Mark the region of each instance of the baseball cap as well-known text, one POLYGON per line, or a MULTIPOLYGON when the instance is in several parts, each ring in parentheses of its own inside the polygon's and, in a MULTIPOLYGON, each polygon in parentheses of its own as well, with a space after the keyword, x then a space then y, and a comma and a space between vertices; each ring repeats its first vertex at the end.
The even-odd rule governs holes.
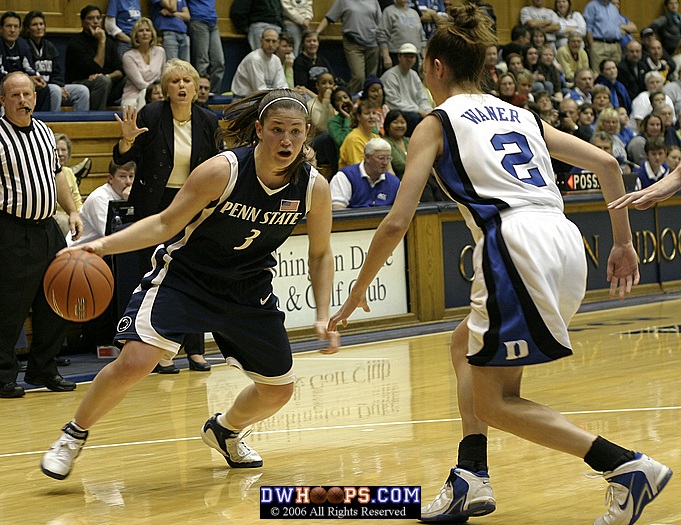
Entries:
POLYGON ((643 37, 653 36, 655 34, 653 29, 651 28, 645 28, 640 32, 640 36, 643 37))
POLYGON ((415 45, 414 45, 410 43, 405 43, 399 48, 398 53, 399 54, 414 54, 418 55, 418 50, 415 45))

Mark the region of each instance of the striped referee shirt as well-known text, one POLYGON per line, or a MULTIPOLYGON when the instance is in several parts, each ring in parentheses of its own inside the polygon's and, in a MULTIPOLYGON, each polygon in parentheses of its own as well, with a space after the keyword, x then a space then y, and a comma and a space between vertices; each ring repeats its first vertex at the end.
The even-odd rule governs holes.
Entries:
POLYGON ((53 132, 41 121, 33 119, 30 126, 21 128, 13 124, 5 116, 0 119, 0 210, 10 215, 27 220, 40 220, 49 218, 55 214, 57 201, 56 174, 61 170, 56 151, 56 145, 53 132))

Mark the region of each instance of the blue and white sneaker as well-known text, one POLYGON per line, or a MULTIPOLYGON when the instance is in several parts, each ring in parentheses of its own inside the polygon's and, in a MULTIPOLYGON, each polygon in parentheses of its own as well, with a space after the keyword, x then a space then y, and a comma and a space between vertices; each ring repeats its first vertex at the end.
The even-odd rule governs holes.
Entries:
POLYGON ((244 438, 251 432, 248 431, 237 434, 233 433, 218 423, 217 418, 221 413, 217 413, 204 424, 201 433, 201 437, 206 444, 221 453, 232 468, 255 468, 263 466, 263 461, 259 454, 245 443, 244 438))
POLYGON ((604 477, 609 483, 606 495, 606 503, 609 507, 607 513, 595 520, 594 525, 632 525, 639 519, 646 505, 650 503, 666 485, 673 473, 670 468, 641 453, 636 453, 634 459, 621 465, 611 472, 604 473, 604 477))
POLYGON ((454 523, 465 523, 469 517, 482 516, 489 514, 497 508, 488 472, 483 471, 475 473, 459 468, 452 468, 447 480, 435 500, 421 510, 421 522, 454 523))

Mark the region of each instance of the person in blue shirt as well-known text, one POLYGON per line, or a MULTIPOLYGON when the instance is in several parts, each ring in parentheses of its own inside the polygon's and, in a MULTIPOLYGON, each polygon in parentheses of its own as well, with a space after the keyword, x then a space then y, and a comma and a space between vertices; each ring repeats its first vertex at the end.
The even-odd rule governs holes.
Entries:
POLYGON ((141 9, 139 0, 109 0, 105 21, 105 27, 107 34, 114 38, 117 42, 118 46, 118 53, 122 57, 124 53, 130 50, 132 45, 130 35, 132 28, 137 20, 141 17, 141 9))
POLYGON ((190 13, 187 4, 185 0, 151 0, 151 19, 159 35, 162 36, 162 44, 165 51, 167 60, 178 58, 187 62, 190 62, 190 54, 189 41, 187 33, 187 24, 190 19, 190 13))
POLYGON ((354 164, 341 168, 331 180, 330 186, 333 209, 356 208, 382 206, 390 205, 394 202, 400 182, 397 176, 388 171, 392 160, 390 143, 381 138, 373 138, 367 142, 364 148, 364 160, 358 164, 354 164))

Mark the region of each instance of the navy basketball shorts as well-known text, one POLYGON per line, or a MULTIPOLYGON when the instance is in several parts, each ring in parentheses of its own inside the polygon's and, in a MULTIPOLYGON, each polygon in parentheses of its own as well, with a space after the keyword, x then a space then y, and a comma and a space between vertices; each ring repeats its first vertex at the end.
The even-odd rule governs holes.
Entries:
POLYGON ((572 354, 568 331, 568 324, 580 306, 586 290, 587 266, 581 233, 561 212, 527 207, 522 209, 503 212, 501 221, 489 226, 483 238, 478 241, 473 255, 475 272, 471 293, 471 313, 468 318, 469 338, 468 360, 472 365, 487 366, 521 366, 552 361, 572 354))
POLYGON ((134 292, 123 316, 118 323, 115 341, 121 343, 132 340, 141 341, 165 350, 164 357, 170 359, 176 355, 182 344, 186 334, 211 332, 221 352, 230 365, 240 368, 253 381, 266 384, 281 385, 294 382, 293 363, 290 345, 284 325, 284 313, 277 308, 277 299, 273 293, 270 272, 264 271, 258 276, 238 281, 216 283, 210 290, 198 285, 191 276, 172 271, 165 267, 157 267, 144 277, 139 287, 134 292))

